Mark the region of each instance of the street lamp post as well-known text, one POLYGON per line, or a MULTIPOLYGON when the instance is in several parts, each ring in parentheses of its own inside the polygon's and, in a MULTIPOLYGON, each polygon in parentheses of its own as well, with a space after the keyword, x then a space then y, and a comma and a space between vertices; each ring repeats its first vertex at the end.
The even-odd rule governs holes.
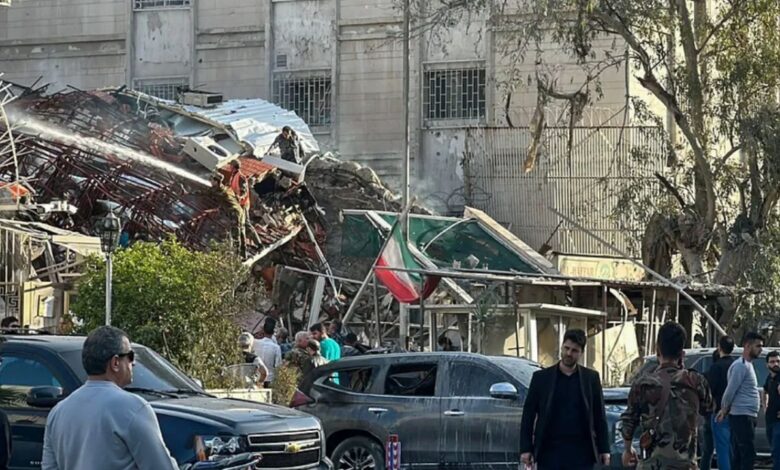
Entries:
POLYGON ((105 310, 105 325, 111 325, 112 297, 112 254, 117 246, 121 230, 121 224, 120 220, 113 212, 109 211, 108 215, 100 220, 99 231, 102 249, 106 256, 106 287, 105 310))

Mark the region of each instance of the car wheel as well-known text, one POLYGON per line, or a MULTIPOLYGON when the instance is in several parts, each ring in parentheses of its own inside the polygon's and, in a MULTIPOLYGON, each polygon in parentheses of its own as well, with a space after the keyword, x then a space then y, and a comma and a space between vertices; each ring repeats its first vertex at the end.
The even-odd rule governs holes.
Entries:
POLYGON ((333 462, 335 470, 385 470, 384 452, 380 445, 375 441, 366 437, 359 436, 347 439, 338 445, 334 451, 331 458, 333 462))

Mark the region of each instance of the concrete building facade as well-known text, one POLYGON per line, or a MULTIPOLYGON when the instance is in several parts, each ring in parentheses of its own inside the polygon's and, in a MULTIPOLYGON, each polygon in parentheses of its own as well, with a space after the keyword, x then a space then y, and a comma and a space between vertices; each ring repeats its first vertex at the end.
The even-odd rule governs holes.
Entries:
MULTIPOLYGON (((416 34, 411 41, 410 68, 410 99, 406 107, 403 98, 403 71, 402 14, 395 0, 14 0, 10 8, 0 8, 0 69, 5 79, 26 85, 50 83, 53 90, 71 86, 84 89, 123 84, 165 98, 174 98, 177 85, 222 92, 229 98, 262 97, 297 112, 311 127, 324 150, 337 150, 343 159, 365 163, 396 187, 401 180, 405 109, 409 109, 413 192, 439 211, 458 213, 465 203, 484 208, 475 192, 491 193, 492 187, 473 188, 463 157, 469 153, 469 128, 506 127, 509 115, 514 126, 528 126, 536 104, 536 86, 517 77, 534 77, 534 61, 519 66, 507 57, 515 32, 488 27, 488 15, 461 21, 442 34, 416 34)), ((604 97, 596 110, 586 114, 582 126, 618 124, 630 90, 623 68, 603 75, 604 97)), ((562 88, 579 86, 582 71, 568 56, 550 44, 547 61, 559 64, 553 72, 562 88)), ((536 201, 527 210, 540 220, 531 244, 536 248, 555 230, 556 221, 539 215, 552 201, 536 201)), ((524 238, 522 224, 528 215, 527 211, 496 217, 524 238)), ((505 191, 490 196, 498 206, 530 204, 522 196, 505 191)), ((520 169, 528 133, 499 152, 509 152, 520 169)), ((532 194, 549 182, 545 173, 524 183, 532 194)), ((551 243, 562 251, 594 251, 567 247, 565 236, 551 243)), ((612 39, 605 37, 603 47, 612 47, 612 39)))

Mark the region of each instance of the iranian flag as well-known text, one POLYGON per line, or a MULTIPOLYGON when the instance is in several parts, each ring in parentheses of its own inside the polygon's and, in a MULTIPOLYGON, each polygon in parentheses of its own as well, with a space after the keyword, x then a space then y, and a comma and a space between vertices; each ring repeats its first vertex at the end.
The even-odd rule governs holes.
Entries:
MULTIPOLYGON (((403 218, 395 225, 390 234, 390 238, 377 261, 376 266, 382 268, 401 268, 415 270, 436 269, 435 265, 429 260, 415 247, 409 243, 405 234, 406 218, 403 218)), ((395 299, 402 303, 415 303, 430 296, 435 290, 438 285, 440 278, 435 276, 425 276, 421 274, 402 271, 395 271, 387 269, 376 269, 376 276, 388 289, 395 299)))

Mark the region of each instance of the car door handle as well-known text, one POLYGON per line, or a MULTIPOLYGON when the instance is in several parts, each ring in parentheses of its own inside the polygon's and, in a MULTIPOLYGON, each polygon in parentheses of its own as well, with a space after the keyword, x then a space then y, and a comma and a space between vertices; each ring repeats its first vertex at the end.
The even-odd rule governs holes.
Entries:
POLYGON ((445 417, 446 416, 464 416, 465 414, 465 412, 458 410, 448 410, 444 412, 445 417))
POLYGON ((384 408, 373 407, 369 407, 368 410, 369 412, 377 414, 382 414, 387 412, 388 410, 384 408))

